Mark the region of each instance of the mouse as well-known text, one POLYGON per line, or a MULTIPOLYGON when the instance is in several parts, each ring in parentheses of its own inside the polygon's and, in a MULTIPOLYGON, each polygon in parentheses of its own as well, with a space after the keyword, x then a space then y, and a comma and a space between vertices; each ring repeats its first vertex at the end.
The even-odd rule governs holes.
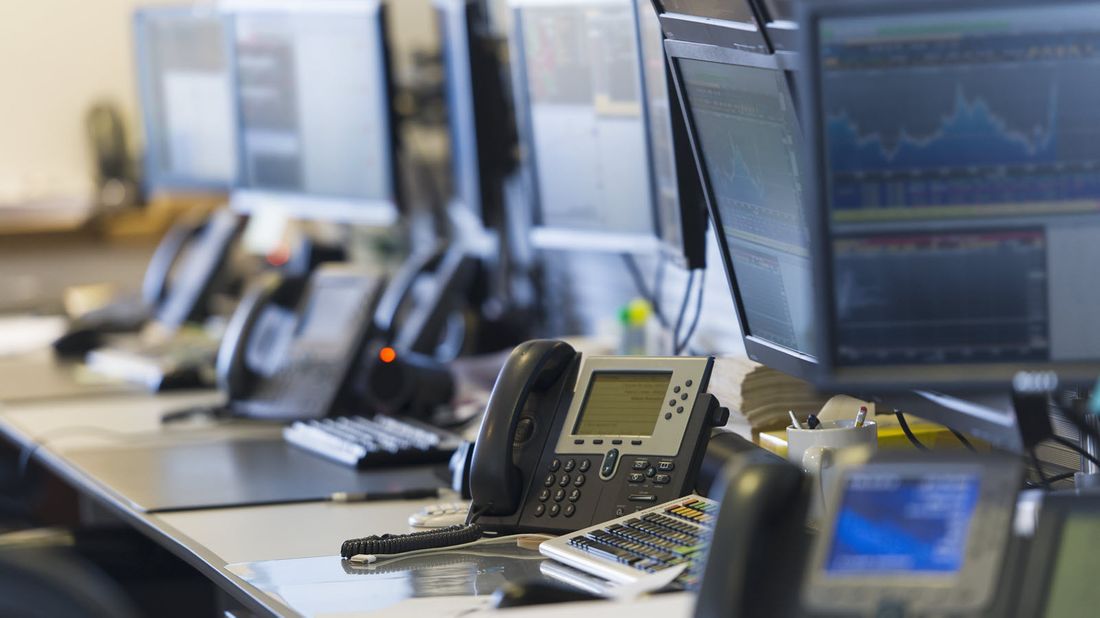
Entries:
POLYGON ((495 591, 493 595, 493 608, 506 608, 555 603, 597 600, 604 598, 579 589, 539 580, 529 580, 521 582, 507 582, 495 591))

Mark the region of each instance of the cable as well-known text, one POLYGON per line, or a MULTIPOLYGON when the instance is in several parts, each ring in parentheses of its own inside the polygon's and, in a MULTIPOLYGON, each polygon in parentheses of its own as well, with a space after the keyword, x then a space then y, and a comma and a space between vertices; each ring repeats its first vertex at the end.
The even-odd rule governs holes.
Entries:
POLYGON ((633 255, 628 253, 622 253, 621 256, 633 280, 639 294, 650 304, 659 323, 667 331, 670 327, 661 309, 660 298, 658 290, 663 278, 663 258, 658 258, 658 268, 655 289, 651 292, 646 285, 643 276, 633 255))
POLYGON ((1050 439, 1055 442, 1073 450, 1093 463, 1100 466, 1100 459, 1089 453, 1079 445, 1067 439, 1060 436, 1052 436, 1050 439))
POLYGON ((929 451, 930 449, 919 440, 912 431, 908 424, 903 412, 899 411, 895 411, 896 418, 897 418, 905 436, 914 447, 921 451, 929 451))
POLYGON ((703 308, 704 293, 706 288, 705 283, 705 274, 700 276, 695 311, 693 320, 683 338, 676 343, 674 355, 680 355, 687 346, 694 334, 699 324, 703 308))
POLYGON ((975 448, 971 442, 960 432, 950 427, 945 426, 959 441, 968 451, 973 452, 977 452, 975 448))
POLYGON ((1033 465, 1040 479, 1042 488, 1049 491, 1051 487, 1050 481, 1043 470, 1039 459, 1034 448, 1032 448, 1028 451, 1033 465))
POLYGON ((402 534, 386 534, 346 540, 342 543, 340 551, 342 558, 347 559, 360 554, 373 555, 395 555, 445 547, 465 546, 481 538, 483 532, 480 525, 474 523, 450 526, 434 530, 402 534))
MULTIPOLYGON (((497 537, 488 537, 457 545, 442 547, 437 547, 414 550, 397 554, 365 554, 366 560, 355 562, 359 564, 365 564, 366 568, 376 568, 389 565, 395 562, 405 559, 443 551, 450 551, 477 546, 500 544, 506 542, 516 542, 523 538, 541 541, 553 539, 553 535, 539 534, 517 534, 497 537)), ((531 556, 522 556, 494 554, 488 553, 487 555, 493 557, 505 557, 511 559, 534 559, 541 560, 545 558, 540 554, 535 554, 531 556)), ((479 552, 468 552, 477 556, 479 552)))
POLYGON ((682 328, 687 311, 689 302, 691 297, 691 292, 696 279, 697 270, 690 272, 678 314, 676 323, 672 331, 672 335, 675 348, 677 338, 682 328))

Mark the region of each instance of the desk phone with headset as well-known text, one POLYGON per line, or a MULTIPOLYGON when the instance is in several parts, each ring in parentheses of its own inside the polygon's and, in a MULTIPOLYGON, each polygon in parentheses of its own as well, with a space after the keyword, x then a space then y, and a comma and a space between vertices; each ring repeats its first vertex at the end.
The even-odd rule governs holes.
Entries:
POLYGON ((451 400, 454 379, 432 358, 440 341, 447 339, 445 323, 463 309, 466 292, 476 266, 469 255, 442 250, 411 258, 391 281, 350 266, 334 264, 321 265, 308 278, 271 275, 249 290, 231 319, 218 354, 216 371, 220 388, 228 395, 230 408, 235 414, 266 419, 318 419, 332 414, 361 413, 365 409, 422 416, 426 411, 451 400), (394 346, 380 356, 384 346, 394 346))

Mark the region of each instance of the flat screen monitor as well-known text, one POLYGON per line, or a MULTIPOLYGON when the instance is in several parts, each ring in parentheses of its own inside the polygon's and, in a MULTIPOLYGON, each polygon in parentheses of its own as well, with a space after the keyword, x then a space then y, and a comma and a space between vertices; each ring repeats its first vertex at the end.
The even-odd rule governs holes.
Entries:
POLYGON ((1019 370, 1054 369, 1065 384, 1092 383, 1100 372, 1100 322, 1094 318, 1100 299, 1095 273, 1100 259, 1100 87, 1100 3, 1059 0, 1031 4, 1014 0, 928 1, 869 0, 843 3, 813 3, 800 21, 805 36, 807 116, 811 136, 815 263, 822 383, 834 388, 866 387, 881 393, 894 388, 1007 388, 1019 370))
POLYGON ((483 13, 482 0, 434 0, 443 58, 445 92, 450 143, 451 188, 448 206, 453 210, 463 210, 479 220, 486 229, 497 229, 503 224, 503 179, 513 168, 515 140, 514 127, 506 119, 509 112, 497 42, 489 33, 487 17, 483 13))
POLYGON ((665 250, 681 267, 697 269, 706 267, 706 207, 694 161, 680 103, 671 87, 671 78, 665 54, 661 26, 650 0, 635 0, 638 27, 640 59, 642 63, 646 122, 653 183, 653 198, 658 220, 659 236, 665 250))
POLYGON ((378 0, 317 0, 309 1, 244 2, 227 4, 232 17, 241 178, 231 203, 241 212, 282 211, 293 218, 316 219, 384 226, 394 223, 398 217, 394 163, 394 130, 383 13, 378 0))
POLYGON ((653 202, 644 111, 642 79, 632 0, 511 0, 514 9, 513 66, 516 70, 514 86, 525 160, 529 169, 535 208, 532 243, 539 248, 651 253, 658 249, 658 226, 653 202))
POLYGON ((695 155, 747 352, 752 359, 794 376, 808 378, 815 374, 816 342, 808 229, 802 201, 802 136, 788 73, 778 67, 776 57, 677 41, 665 42, 676 79, 679 95, 686 110, 695 155))
POLYGON ((134 24, 138 82, 144 133, 144 182, 148 191, 208 190, 225 191, 232 185, 237 175, 236 132, 230 73, 230 53, 227 22, 219 11, 204 8, 158 7, 135 11, 134 24))

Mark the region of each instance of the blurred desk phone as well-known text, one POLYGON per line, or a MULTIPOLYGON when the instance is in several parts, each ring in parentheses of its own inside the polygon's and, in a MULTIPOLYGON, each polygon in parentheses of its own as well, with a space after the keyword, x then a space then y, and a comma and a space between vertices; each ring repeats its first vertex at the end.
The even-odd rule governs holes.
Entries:
POLYGON ((582 357, 563 341, 535 340, 517 346, 503 368, 492 392, 470 463, 471 518, 487 532, 568 532, 647 508, 692 493, 712 428, 726 424, 729 412, 706 390, 713 365, 713 358, 667 357, 582 357))

